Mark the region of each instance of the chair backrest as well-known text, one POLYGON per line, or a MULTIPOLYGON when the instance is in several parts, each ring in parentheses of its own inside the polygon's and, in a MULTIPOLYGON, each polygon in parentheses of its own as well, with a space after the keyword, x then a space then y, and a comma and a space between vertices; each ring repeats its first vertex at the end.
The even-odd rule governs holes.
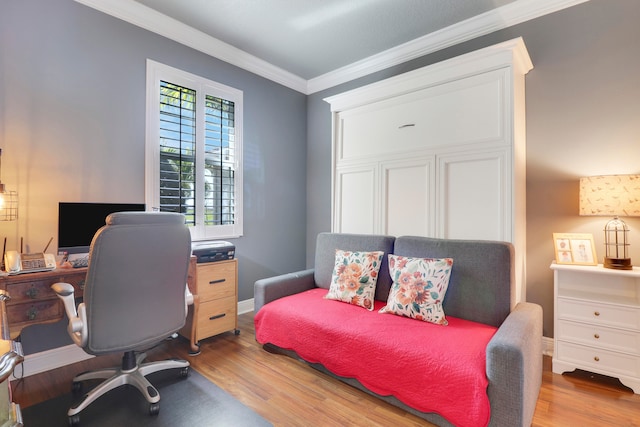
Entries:
POLYGON ((85 351, 92 354, 118 352, 144 348, 164 339, 181 328, 185 321, 185 291, 191 247, 190 233, 182 214, 161 212, 120 212, 109 215, 106 219, 106 225, 95 234, 90 248, 89 263, 84 293, 84 302, 87 313, 88 339, 85 351))

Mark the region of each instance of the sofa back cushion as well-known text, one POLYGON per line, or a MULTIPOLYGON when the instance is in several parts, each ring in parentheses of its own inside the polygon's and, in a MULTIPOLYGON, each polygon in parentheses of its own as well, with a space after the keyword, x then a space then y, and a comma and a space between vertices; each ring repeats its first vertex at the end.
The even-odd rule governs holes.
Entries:
POLYGON ((316 245, 314 272, 315 283, 317 287, 329 289, 335 262, 335 254, 336 250, 358 251, 372 252, 370 251, 383 251, 384 253, 377 280, 375 295, 376 300, 386 301, 391 285, 391 280, 388 267, 388 254, 393 252, 395 239, 393 236, 337 233, 330 233, 326 232, 318 234, 316 245))
POLYGON ((394 254, 409 257, 432 258, 453 258, 453 264, 448 287, 443 305, 446 316, 451 316, 499 327, 515 305, 514 247, 508 242, 442 239, 408 236, 397 237, 394 246, 394 254))

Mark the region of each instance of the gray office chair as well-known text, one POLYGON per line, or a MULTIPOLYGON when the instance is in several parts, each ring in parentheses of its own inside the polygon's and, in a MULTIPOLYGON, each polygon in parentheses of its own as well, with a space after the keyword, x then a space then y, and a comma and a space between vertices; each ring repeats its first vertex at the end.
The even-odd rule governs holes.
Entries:
POLYGON ((157 390, 144 376, 162 370, 178 368, 185 378, 188 374, 189 361, 171 360, 148 363, 142 363, 146 356, 144 350, 164 340, 179 330, 185 323, 187 307, 194 300, 186 287, 191 245, 190 233, 181 214, 160 212, 121 212, 108 215, 105 225, 95 235, 91 245, 83 301, 76 309, 72 284, 56 283, 51 287, 62 300, 69 320, 68 331, 74 342, 89 354, 100 355, 123 352, 122 367, 83 373, 73 378, 73 389, 78 392, 82 387, 81 381, 96 379, 107 379, 90 391, 68 411, 70 426, 79 424, 79 413, 98 398, 114 388, 127 384, 135 386, 149 402, 150 415, 158 414, 160 396, 157 390))

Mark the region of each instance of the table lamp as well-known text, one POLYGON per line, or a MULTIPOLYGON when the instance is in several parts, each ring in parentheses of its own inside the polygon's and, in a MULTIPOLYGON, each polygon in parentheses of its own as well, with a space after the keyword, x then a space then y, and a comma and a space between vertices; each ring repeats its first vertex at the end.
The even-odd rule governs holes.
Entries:
POLYGON ((605 226, 604 233, 605 255, 603 265, 606 268, 629 270, 633 268, 629 256, 629 229, 620 216, 640 216, 640 175, 610 175, 604 176, 585 177, 580 179, 580 215, 597 216, 614 216, 605 226))

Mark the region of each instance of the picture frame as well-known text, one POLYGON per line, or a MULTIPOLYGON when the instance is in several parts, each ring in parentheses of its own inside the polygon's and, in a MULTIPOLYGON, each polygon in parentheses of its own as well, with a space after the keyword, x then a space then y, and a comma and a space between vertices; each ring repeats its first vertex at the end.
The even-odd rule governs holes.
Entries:
POLYGON ((593 235, 589 233, 553 233, 555 253, 555 263, 560 264, 587 265, 597 265, 597 257, 595 249, 593 235))

